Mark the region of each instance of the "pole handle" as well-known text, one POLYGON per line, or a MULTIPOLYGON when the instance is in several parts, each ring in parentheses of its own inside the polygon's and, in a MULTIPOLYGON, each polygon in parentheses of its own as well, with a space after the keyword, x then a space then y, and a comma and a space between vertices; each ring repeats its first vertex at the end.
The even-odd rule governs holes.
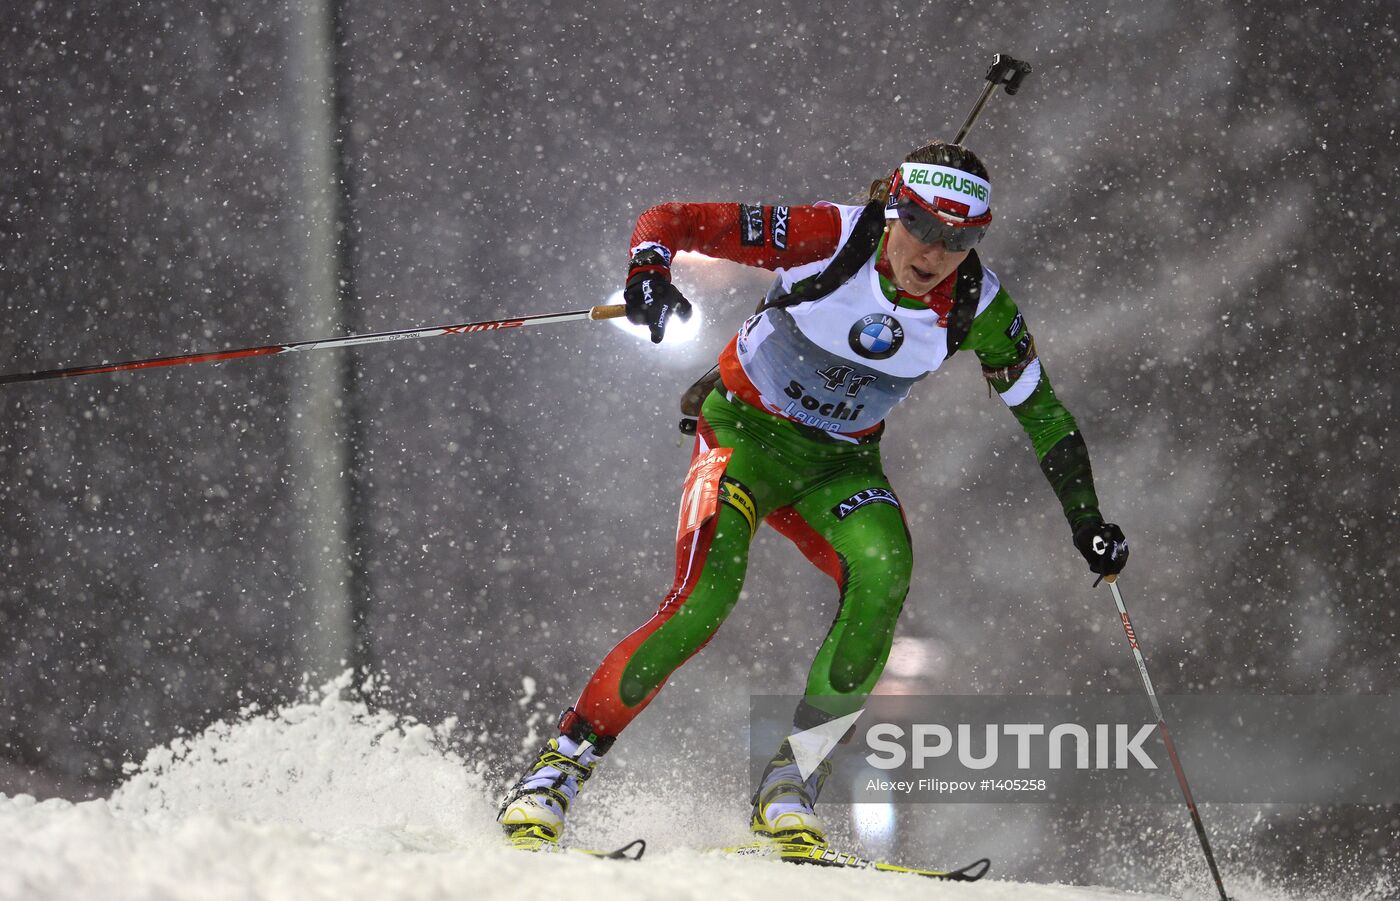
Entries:
POLYGON ((1007 54, 996 54, 992 65, 987 72, 986 78, 993 86, 1004 85, 1007 95, 1016 95, 1023 81, 1032 71, 1030 65, 1007 54))
POLYGON ((1008 95, 1016 94, 1025 78, 1031 73, 1031 65, 1009 55, 999 53, 994 56, 994 60, 986 75, 987 84, 983 88, 982 92, 958 132, 952 143, 960 145, 976 121, 998 86, 1004 86, 1008 95))
POLYGON ((608 305, 601 305, 592 307, 589 313, 590 320, 602 320, 623 317, 626 313, 626 308, 625 304, 612 304, 608 305))

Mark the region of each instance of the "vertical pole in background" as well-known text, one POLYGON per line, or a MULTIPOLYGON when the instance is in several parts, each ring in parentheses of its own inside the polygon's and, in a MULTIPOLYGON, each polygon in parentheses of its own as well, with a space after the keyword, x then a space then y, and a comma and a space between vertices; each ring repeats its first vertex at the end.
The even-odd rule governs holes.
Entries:
MULTIPOLYGON (((366 434, 364 424, 364 399, 359 387, 359 358, 357 353, 342 354, 342 426, 345 442, 349 508, 348 530, 349 594, 353 643, 350 659, 358 689, 373 663, 368 618, 372 604, 372 586, 369 573, 369 508, 365 462, 366 434)), ((364 326, 356 275, 358 227, 356 212, 358 183, 351 155, 350 139, 353 122, 350 97, 352 73, 347 49, 346 0, 328 0, 335 132, 334 141, 336 216, 338 294, 342 327, 349 332, 364 326)))
MULTIPOLYGON (((344 474, 348 469, 341 421, 342 361, 337 357, 307 354, 294 361, 289 404, 289 437, 294 444, 291 473, 298 505, 299 574, 305 588, 298 664, 320 680, 335 676, 354 657, 355 639, 352 613, 348 531, 351 520, 350 498, 344 474)), ((292 174, 297 216, 289 230, 297 270, 289 305, 289 332, 300 334, 331 333, 341 328, 344 317, 337 289, 335 123, 333 99, 332 34, 326 0, 295 0, 290 4, 289 79, 295 94, 288 131, 294 145, 292 174)))

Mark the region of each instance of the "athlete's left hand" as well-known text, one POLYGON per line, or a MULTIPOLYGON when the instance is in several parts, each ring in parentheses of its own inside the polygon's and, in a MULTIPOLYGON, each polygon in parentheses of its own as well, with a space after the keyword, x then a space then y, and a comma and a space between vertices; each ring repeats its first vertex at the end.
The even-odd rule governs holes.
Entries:
POLYGON ((1124 534, 1118 525, 1097 520, 1082 525, 1074 532, 1074 543, 1086 560, 1092 572, 1101 576, 1119 574, 1125 567, 1129 554, 1128 543, 1124 534))

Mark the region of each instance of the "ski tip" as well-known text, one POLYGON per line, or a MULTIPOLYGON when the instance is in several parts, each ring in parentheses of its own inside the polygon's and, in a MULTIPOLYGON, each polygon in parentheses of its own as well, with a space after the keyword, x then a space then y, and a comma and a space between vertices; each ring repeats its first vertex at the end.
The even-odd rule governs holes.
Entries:
POLYGON ((588 855, 596 858, 610 860, 639 861, 642 857, 646 848, 646 841, 639 838, 613 851, 594 850, 574 847, 565 847, 564 850, 588 855))
POLYGON ((646 848, 646 844, 645 840, 639 838, 616 850, 605 855, 608 859, 627 860, 636 861, 642 858, 646 848))
POLYGON ((990 858, 982 858, 957 870, 950 871, 946 878, 955 881, 975 882, 983 878, 990 869, 991 863, 990 858))

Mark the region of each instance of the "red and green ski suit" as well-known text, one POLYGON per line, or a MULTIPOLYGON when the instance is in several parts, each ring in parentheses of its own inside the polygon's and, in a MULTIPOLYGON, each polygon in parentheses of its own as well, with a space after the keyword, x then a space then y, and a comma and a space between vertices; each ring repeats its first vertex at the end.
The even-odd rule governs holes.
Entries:
MULTIPOLYGON (((804 728, 858 709, 881 675, 910 581, 913 554, 903 510, 881 466, 879 447, 884 412, 941 363, 956 277, 917 299, 897 291, 886 276, 883 241, 864 269, 830 297, 751 317, 720 356, 721 383, 704 402, 681 504, 673 584, 652 616, 610 651, 587 684, 573 710, 597 736, 614 737, 650 702, 673 671, 707 643, 736 604, 745 576, 749 545, 758 523, 766 522, 797 545, 805 557, 835 581, 839 597, 836 614, 809 672, 797 725, 804 728)), ((639 218, 631 244, 694 252, 775 270, 784 289, 822 270, 848 238, 860 208, 824 204, 796 207, 673 203, 651 208, 639 218)), ((985 273, 971 331, 959 347, 975 352, 989 381, 1025 429, 1072 527, 1099 516, 1087 454, 1072 416, 1054 395, 1023 317, 989 270, 985 273)))

